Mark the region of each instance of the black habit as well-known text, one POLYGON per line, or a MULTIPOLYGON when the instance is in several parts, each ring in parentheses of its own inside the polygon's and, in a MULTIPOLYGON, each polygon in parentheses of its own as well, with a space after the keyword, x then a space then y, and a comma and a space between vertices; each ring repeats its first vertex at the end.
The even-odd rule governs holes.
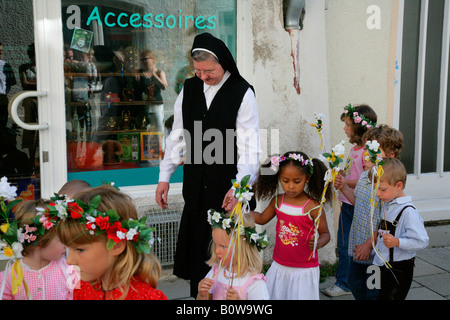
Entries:
POLYGON ((224 211, 221 207, 225 195, 232 186, 231 180, 236 178, 237 170, 236 121, 239 109, 245 94, 251 85, 240 76, 233 60, 234 67, 230 65, 229 57, 233 59, 225 45, 220 44, 220 51, 217 46, 218 39, 213 36, 214 47, 207 47, 209 43, 204 43, 205 38, 209 41, 212 36, 208 34, 203 34, 196 37, 194 48, 203 48, 213 51, 219 58, 224 69, 230 71, 231 75, 216 94, 208 110, 203 90, 204 82, 196 76, 185 81, 182 108, 182 115, 184 128, 190 135, 185 134, 186 148, 186 160, 183 170, 183 196, 185 203, 181 221, 175 257, 174 274, 182 278, 191 280, 191 296, 196 297, 198 290, 198 282, 205 277, 210 268, 205 262, 210 258, 211 228, 207 220, 207 211, 212 208, 218 211, 224 211), (216 135, 220 132, 223 143, 219 143, 214 139, 206 138, 202 135, 209 129, 214 129, 216 135), (223 53, 224 47, 228 53, 223 53))

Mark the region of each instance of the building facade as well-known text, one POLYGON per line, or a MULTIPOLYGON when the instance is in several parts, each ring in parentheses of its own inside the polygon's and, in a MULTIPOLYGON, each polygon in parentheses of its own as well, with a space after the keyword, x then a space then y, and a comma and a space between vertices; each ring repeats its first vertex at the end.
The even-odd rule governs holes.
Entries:
MULTIPOLYGON (((324 113, 324 144, 329 147, 346 138, 340 116, 346 104, 369 104, 377 113, 379 121, 399 129, 405 134, 405 148, 402 158, 409 172, 406 192, 412 196, 425 220, 449 220, 450 198, 445 187, 450 178, 450 134, 446 127, 448 120, 449 14, 449 0, 344 0, 276 0, 254 1, 173 0, 163 2, 155 0, 116 0, 100 1, 68 0, 2 0, 0 4, 0 40, 5 51, 2 59, 12 66, 18 83, 7 93, 11 117, 1 137, 12 141, 13 151, 25 160, 20 168, 1 168, 18 187, 23 197, 50 197, 68 180, 83 179, 95 186, 107 182, 113 182, 132 197, 139 208, 155 208, 154 194, 158 180, 159 164, 164 151, 164 139, 169 133, 173 105, 185 78, 191 75, 188 56, 195 34, 208 31, 224 40, 234 55, 241 73, 255 88, 259 108, 263 159, 273 153, 300 150, 315 158, 319 153, 320 140, 312 125, 315 113, 324 113), (164 73, 167 83, 165 90, 159 90, 156 82, 143 82, 145 51, 151 49, 156 68, 164 73), (34 80, 38 84, 28 88, 23 80, 34 80)), ((182 173, 181 168, 172 176, 169 200, 173 205, 182 204, 181 189, 182 173)), ((327 207, 326 214, 332 234, 336 235, 338 211, 327 207)), ((323 261, 334 262, 335 235, 331 243, 320 252, 323 261)), ((265 203, 259 203, 258 208, 263 210, 265 203)), ((274 230, 273 222, 266 229, 274 230)), ((265 260, 270 260, 270 253, 266 253, 265 260)))

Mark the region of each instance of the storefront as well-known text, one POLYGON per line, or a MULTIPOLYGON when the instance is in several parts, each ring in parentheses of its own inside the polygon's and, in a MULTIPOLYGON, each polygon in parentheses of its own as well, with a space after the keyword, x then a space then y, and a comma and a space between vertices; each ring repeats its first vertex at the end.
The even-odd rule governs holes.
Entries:
MULTIPOLYGON (((448 220, 449 198, 445 186, 449 181, 449 106, 449 40, 450 1, 375 0, 370 2, 351 0, 268 0, 263 2, 254 0, 132 0, 19 0, 0 2, 0 59, 11 66, 16 82, 4 96, 0 90, 1 108, 9 102, 18 114, 1 131, 0 176, 6 176, 20 188, 20 196, 24 198, 51 197, 67 180, 84 179, 94 186, 111 181, 133 197, 138 205, 155 207, 154 195, 159 173, 159 164, 164 152, 164 138, 169 132, 173 105, 183 80, 190 72, 188 53, 195 35, 207 31, 223 39, 235 56, 240 72, 255 88, 259 111, 262 157, 290 150, 302 150, 314 158, 319 154, 320 139, 311 126, 315 112, 326 115, 324 143, 328 147, 346 139, 340 118, 344 105, 366 103, 376 110, 379 122, 388 124, 403 131, 406 137, 402 159, 408 168, 407 193, 411 195, 425 220, 448 220), (297 23, 300 15, 296 10, 301 3, 305 4, 301 30, 288 27, 288 15, 297 23), (163 91, 153 78, 152 63, 164 74, 167 84, 163 91)), ((182 173, 181 167, 171 178, 169 198, 172 204, 182 205, 181 187, 182 173)), ((336 236, 321 254, 333 262, 336 236)), ((337 215, 327 209, 330 230, 337 230, 337 215)), ((268 249, 266 259, 272 259, 268 249)))
MULTIPOLYGON (((3 58, 11 67, 17 83, 11 87, 8 95, 10 102, 10 119, 2 129, 2 141, 8 141, 9 150, 5 151, 0 174, 19 186, 19 192, 22 198, 50 197, 68 180, 82 179, 94 186, 107 182, 113 182, 122 188, 133 187, 147 190, 158 182, 159 165, 164 153, 164 140, 170 131, 174 103, 186 77, 193 75, 188 55, 195 35, 208 31, 224 40, 232 52, 236 55, 236 0, 215 1, 211 0, 168 1, 146 0, 76 1, 56 0, 36 1, 23 0, 3 3, 0 37, 4 50, 3 58)), ((181 167, 172 178, 171 183, 182 182, 181 167)))

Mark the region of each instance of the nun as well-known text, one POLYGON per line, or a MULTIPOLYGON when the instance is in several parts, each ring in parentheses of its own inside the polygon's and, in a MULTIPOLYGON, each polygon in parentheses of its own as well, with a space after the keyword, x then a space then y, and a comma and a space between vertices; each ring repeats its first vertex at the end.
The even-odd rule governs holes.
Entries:
MULTIPOLYGON (((195 298, 197 294, 199 281, 205 277, 210 268, 206 263, 210 256, 211 227, 207 220, 207 213, 210 208, 219 211, 232 211, 237 201, 233 196, 232 179, 240 180, 247 175, 251 175, 250 185, 256 181, 261 153, 259 138, 259 122, 258 109, 254 89, 240 74, 232 54, 223 41, 208 33, 202 33, 195 37, 191 53, 195 76, 186 80, 174 106, 174 121, 171 134, 167 139, 165 156, 160 165, 159 181, 156 192, 156 201, 164 210, 168 204, 169 180, 179 164, 183 162, 183 187, 182 192, 184 204, 175 256, 174 275, 190 281, 191 296, 195 298)), ((250 204, 253 209, 256 203, 252 199, 250 204)))

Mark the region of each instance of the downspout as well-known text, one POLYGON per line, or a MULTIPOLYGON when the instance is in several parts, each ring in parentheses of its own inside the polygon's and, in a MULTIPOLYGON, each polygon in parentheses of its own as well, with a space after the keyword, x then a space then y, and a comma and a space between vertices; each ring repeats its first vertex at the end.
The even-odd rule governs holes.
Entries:
POLYGON ((299 95, 301 91, 300 86, 300 68, 299 63, 300 55, 299 32, 302 28, 302 14, 304 11, 305 4, 305 0, 284 0, 286 8, 285 13, 285 30, 290 34, 291 42, 291 55, 293 59, 294 75, 294 87, 299 95))

